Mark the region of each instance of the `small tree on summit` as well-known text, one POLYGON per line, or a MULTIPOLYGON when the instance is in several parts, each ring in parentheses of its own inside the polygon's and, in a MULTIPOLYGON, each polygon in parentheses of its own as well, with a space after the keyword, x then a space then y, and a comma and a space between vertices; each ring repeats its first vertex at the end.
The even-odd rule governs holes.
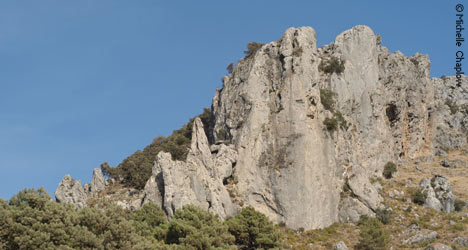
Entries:
POLYGON ((244 53, 246 56, 246 58, 248 58, 256 53, 264 44, 265 43, 251 42, 247 44, 247 51, 244 51, 244 53))

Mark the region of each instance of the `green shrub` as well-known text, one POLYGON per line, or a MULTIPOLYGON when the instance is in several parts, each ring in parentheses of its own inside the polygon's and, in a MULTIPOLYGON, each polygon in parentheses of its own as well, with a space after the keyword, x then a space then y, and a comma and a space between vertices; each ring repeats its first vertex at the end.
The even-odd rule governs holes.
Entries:
POLYGON ((454 203, 455 211, 462 211, 466 204, 463 200, 457 199, 456 199, 454 203))
POLYGON ((325 88, 322 88, 318 91, 320 91, 320 99, 321 103, 327 111, 328 110, 334 113, 335 103, 335 99, 336 93, 330 90, 325 88))
POLYGON ((412 201, 417 204, 422 205, 425 203, 426 198, 427 198, 425 194, 420 190, 416 188, 409 191, 411 192, 410 194, 412 198, 412 201))
POLYGON ((256 54, 256 53, 264 44, 265 43, 251 42, 247 44, 247 50, 243 52, 246 56, 246 58, 252 57, 251 56, 256 54))
POLYGON ((224 222, 228 225, 230 233, 235 236, 235 244, 241 249, 263 249, 280 248, 280 236, 279 231, 276 230, 272 222, 263 214, 250 207, 242 208, 242 211, 234 217, 224 222))
POLYGON ((148 236, 152 236, 158 240, 162 241, 166 239, 167 225, 168 223, 166 215, 162 209, 157 205, 153 203, 149 203, 144 205, 141 209, 135 211, 130 218, 134 223, 136 230, 142 235, 148 236))
POLYGON ((356 249, 373 250, 382 250, 386 249, 389 241, 389 234, 380 221, 376 218, 366 216, 362 216, 359 223, 360 233, 360 239, 358 245, 357 243, 356 249))
POLYGON ((177 210, 174 216, 169 223, 166 239, 166 244, 176 244, 181 246, 185 249, 204 249, 227 248, 233 247, 234 237, 228 232, 228 227, 219 220, 218 216, 212 214, 192 205, 186 205, 181 210, 177 210))
POLYGON ((152 237, 146 237, 138 233, 132 222, 128 219, 130 212, 121 208, 109 208, 104 211, 87 207, 77 210, 71 205, 54 202, 42 187, 37 190, 31 189, 23 190, 11 198, 8 205, 4 204, 0 207, 0 249, 104 249, 155 249, 158 245, 152 237))
POLYGON ((344 65, 344 61, 339 61, 341 60, 335 57, 333 57, 328 61, 326 62, 322 60, 322 61, 319 66, 319 70, 329 74, 334 73, 335 73, 339 74, 343 72, 345 68, 344 65))
POLYGON ((397 170, 396 165, 392 162, 387 162, 384 167, 384 169, 383 174, 386 179, 389 179, 393 177, 393 175, 397 170))
MULTIPOLYGON (((125 159, 117 167, 111 168, 107 162, 101 164, 102 171, 105 176, 113 178, 128 187, 132 187, 140 190, 143 189, 147 181, 151 175, 151 171, 154 164, 154 160, 157 154, 162 151, 171 153, 172 159, 175 160, 185 160, 191 144, 192 129, 194 118, 192 118, 185 126, 178 130, 174 130, 172 134, 166 138, 164 137, 156 137, 151 144, 145 147, 143 151, 139 150, 125 159)), ((211 117, 211 110, 205 108, 203 113, 198 116, 202 121, 206 135, 208 136, 211 117)))
POLYGON ((323 123, 328 131, 331 132, 335 131, 337 129, 338 125, 338 121, 334 118, 326 118, 323 123))
POLYGON ((376 209, 375 213, 378 220, 384 224, 389 224, 391 221, 392 215, 392 211, 388 209, 376 209))

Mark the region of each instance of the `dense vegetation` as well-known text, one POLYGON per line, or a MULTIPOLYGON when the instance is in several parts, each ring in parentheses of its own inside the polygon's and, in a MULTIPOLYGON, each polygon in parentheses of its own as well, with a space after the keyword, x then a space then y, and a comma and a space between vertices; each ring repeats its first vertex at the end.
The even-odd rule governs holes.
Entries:
POLYGON ((37 190, 29 189, 21 191, 7 202, 0 199, 0 249, 103 249, 222 249, 271 249, 280 247, 280 238, 277 229, 265 216, 251 208, 244 208, 239 215, 224 222, 215 215, 194 206, 190 205, 176 211, 175 215, 168 223, 165 213, 156 204, 147 204, 137 211, 131 211, 116 207, 109 207, 104 210, 88 207, 78 210, 70 205, 54 202, 43 188, 37 190))
MULTIPOLYGON (((132 187, 138 189, 142 189, 151 175, 151 171, 156 156, 160 151, 169 152, 174 160, 185 160, 191 143, 192 129, 194 118, 191 118, 189 122, 180 129, 174 131, 170 136, 166 137, 161 136, 154 139, 152 143, 146 147, 141 151, 139 150, 125 159, 115 168, 110 167, 108 163, 103 163, 101 167, 103 174, 114 179, 128 187, 132 187)), ((205 108, 203 113, 198 116, 204 124, 205 132, 208 135, 209 126, 211 113, 210 109, 205 108)))
POLYGON ((387 249, 387 245, 389 241, 389 233, 383 226, 382 222, 378 218, 372 217, 362 216, 359 223, 360 233, 360 240, 357 246, 356 245, 356 249, 371 250, 382 250, 387 249))

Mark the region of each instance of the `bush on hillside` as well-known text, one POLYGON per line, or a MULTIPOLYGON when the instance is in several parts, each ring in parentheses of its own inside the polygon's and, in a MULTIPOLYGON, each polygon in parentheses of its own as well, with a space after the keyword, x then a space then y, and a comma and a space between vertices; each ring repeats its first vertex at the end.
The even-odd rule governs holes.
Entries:
POLYGON ((393 175, 397 170, 396 165, 392 162, 387 162, 384 167, 384 169, 383 174, 386 179, 389 179, 393 177, 393 175))
POLYGON ((389 241, 389 234, 380 221, 376 218, 366 216, 362 216, 359 223, 360 233, 360 237, 358 245, 357 243, 356 249, 371 250, 382 250, 387 249, 387 245, 389 241))
POLYGON ((462 211, 466 205, 466 204, 463 200, 457 199, 456 199, 454 203, 455 211, 462 211))
POLYGON ((242 208, 242 211, 234 217, 226 221, 229 228, 229 232, 236 238, 235 243, 241 249, 271 249, 280 247, 280 236, 279 231, 276 230, 272 222, 263 214, 250 207, 242 208))
POLYGON ((174 216, 169 223, 166 239, 166 244, 176 244, 185 248, 186 249, 209 249, 222 248, 226 249, 231 248, 235 249, 233 243, 235 239, 229 232, 227 226, 219 219, 217 215, 212 214, 192 205, 186 205, 181 210, 177 210, 174 216))
POLYGON ((73 206, 54 202, 42 187, 41 188, 37 190, 31 189, 24 190, 11 198, 8 205, 4 204, 0 207, 0 249, 105 249, 156 249, 157 245, 155 240, 151 237, 145 237, 137 233, 127 215, 129 212, 120 208, 110 209, 104 211, 87 207, 77 211, 73 206))

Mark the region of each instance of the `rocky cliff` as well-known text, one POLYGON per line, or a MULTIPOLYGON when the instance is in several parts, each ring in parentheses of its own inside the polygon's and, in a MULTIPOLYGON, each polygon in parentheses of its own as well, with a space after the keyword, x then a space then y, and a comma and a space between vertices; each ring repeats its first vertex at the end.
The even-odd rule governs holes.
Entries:
MULTIPOLYGON (((216 91, 212 106, 212 125, 207 136, 199 119, 194 122, 191 147, 186 161, 173 161, 168 153, 160 152, 156 157, 152 175, 142 192, 135 194, 129 193, 124 206, 136 208, 147 202, 160 203, 170 218, 175 210, 186 204, 195 204, 224 218, 237 212, 240 207, 251 206, 267 215, 277 223, 282 222, 292 228, 322 228, 338 221, 354 221, 362 214, 371 214, 381 206, 381 198, 375 185, 370 183, 369 178, 381 176, 384 165, 388 162, 400 163, 404 160, 443 154, 448 150, 467 146, 468 128, 468 84, 457 85, 454 77, 430 78, 430 62, 427 56, 418 54, 408 58, 399 52, 391 53, 381 43, 381 38, 366 26, 357 26, 338 35, 332 44, 317 49, 315 32, 311 27, 289 28, 279 41, 270 42, 237 63, 232 72, 223 78, 223 88, 216 91)), ((95 173, 91 185, 80 189, 73 179, 66 176, 55 193, 58 201, 84 205, 83 200, 104 189, 106 184, 100 173, 95 173)), ((468 82, 465 76, 463 82, 468 82)))

